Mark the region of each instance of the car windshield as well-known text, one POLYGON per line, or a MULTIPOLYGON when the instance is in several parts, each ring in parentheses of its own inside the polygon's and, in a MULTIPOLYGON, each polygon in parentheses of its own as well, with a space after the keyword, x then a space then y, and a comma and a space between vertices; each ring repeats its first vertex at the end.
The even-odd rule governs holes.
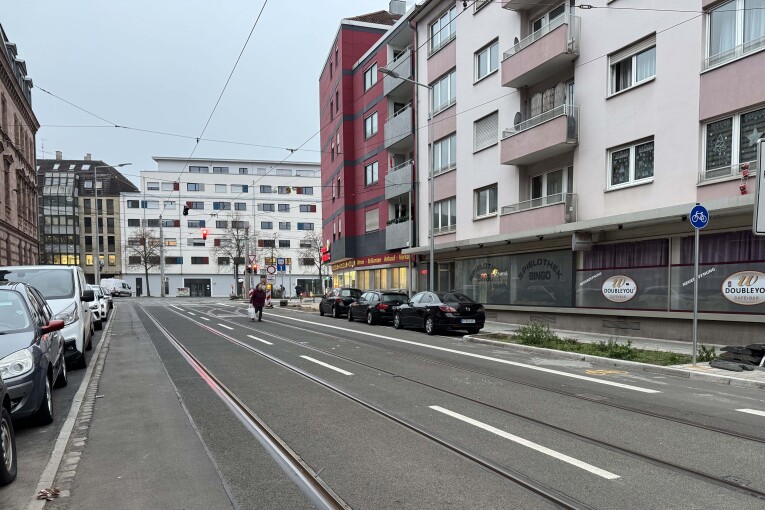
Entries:
POLYGON ((437 293, 438 298, 443 302, 448 303, 458 302, 463 303, 475 303, 472 299, 465 295, 461 293, 455 292, 450 292, 446 293, 437 293))
POLYGON ((382 301, 385 302, 405 302, 408 300, 408 296, 405 294, 383 294, 382 297, 382 301))
POLYGON ((340 296, 343 297, 350 297, 359 298, 362 294, 360 290, 356 289, 341 289, 340 296))
POLYGON ((23 282, 38 289, 43 296, 47 299, 64 299, 73 297, 75 288, 74 286, 73 271, 66 269, 30 268, 32 269, 6 269, 0 270, 0 281, 23 282))
POLYGON ((31 323, 27 309, 18 293, 10 290, 0 291, 0 335, 15 332, 27 330, 31 327, 31 323))

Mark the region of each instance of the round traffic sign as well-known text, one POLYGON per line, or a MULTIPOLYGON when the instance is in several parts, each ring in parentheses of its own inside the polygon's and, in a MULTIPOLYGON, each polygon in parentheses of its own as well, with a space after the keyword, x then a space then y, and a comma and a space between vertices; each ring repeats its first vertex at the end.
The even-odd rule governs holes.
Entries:
POLYGON ((709 219, 709 214, 706 208, 700 205, 696 205, 691 211, 689 216, 692 226, 697 229, 702 229, 707 226, 709 219))
POLYGON ((276 267, 273 265, 268 265, 266 269, 268 273, 268 274, 272 275, 276 273, 276 267))

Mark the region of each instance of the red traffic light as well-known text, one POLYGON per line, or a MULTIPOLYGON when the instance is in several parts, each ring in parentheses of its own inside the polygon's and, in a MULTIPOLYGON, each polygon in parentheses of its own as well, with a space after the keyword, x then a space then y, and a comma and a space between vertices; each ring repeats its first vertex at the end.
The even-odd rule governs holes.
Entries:
POLYGON ((202 234, 203 240, 206 240, 208 235, 208 230, 206 229, 202 229, 202 234))

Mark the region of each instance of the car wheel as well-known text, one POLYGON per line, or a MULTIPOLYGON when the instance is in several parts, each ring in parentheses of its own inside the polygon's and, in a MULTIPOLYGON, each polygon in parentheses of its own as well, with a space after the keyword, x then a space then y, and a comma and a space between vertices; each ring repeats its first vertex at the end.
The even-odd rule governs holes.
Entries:
POLYGON ((431 315, 425 318, 425 332, 429 335, 433 335, 436 333, 436 329, 434 321, 431 315))
POLYGON ((337 306, 333 306, 332 309, 332 317, 335 318, 339 318, 340 316, 337 306))
POLYGON ((38 425, 46 425, 53 422, 53 413, 52 394, 51 385, 48 377, 46 375, 45 380, 45 389, 43 399, 37 412, 35 413, 34 420, 38 425))
POLYGON ((15 479, 17 472, 17 463, 15 443, 15 436, 10 414, 3 406, 0 410, 0 486, 7 485, 15 479))
POLYGON ((395 329, 401 329, 402 327, 400 314, 395 312, 393 320, 393 325, 395 329))
POLYGON ((58 376, 53 387, 58 388, 67 386, 68 382, 67 375, 66 362, 62 359, 61 364, 61 368, 58 376))
POLYGON ((373 325, 374 323, 374 317, 371 310, 367 312, 366 317, 366 321, 368 325, 373 325))
POLYGON ((352 313, 352 309, 351 311, 350 307, 347 313, 347 318, 348 322, 353 322, 354 320, 352 313))
POLYGON ((480 329, 481 328, 468 328, 467 331, 469 334, 474 335, 479 333, 480 329))
POLYGON ((94 328, 96 330, 102 330, 103 327, 102 320, 99 320, 99 321, 95 323, 94 328))
POLYGON ((325 313, 322 306, 321 305, 320 303, 319 310, 319 315, 324 317, 325 313))

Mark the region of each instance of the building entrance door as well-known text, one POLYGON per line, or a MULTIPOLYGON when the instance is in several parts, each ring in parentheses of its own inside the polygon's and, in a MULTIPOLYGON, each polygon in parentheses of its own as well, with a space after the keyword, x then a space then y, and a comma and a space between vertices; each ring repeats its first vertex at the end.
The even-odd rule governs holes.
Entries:
POLYGON ((185 287, 189 288, 190 293, 190 297, 211 297, 211 279, 185 279, 185 287))
POLYGON ((136 277, 136 283, 135 281, 136 289, 136 296, 138 297, 142 296, 142 278, 138 277, 136 277))

